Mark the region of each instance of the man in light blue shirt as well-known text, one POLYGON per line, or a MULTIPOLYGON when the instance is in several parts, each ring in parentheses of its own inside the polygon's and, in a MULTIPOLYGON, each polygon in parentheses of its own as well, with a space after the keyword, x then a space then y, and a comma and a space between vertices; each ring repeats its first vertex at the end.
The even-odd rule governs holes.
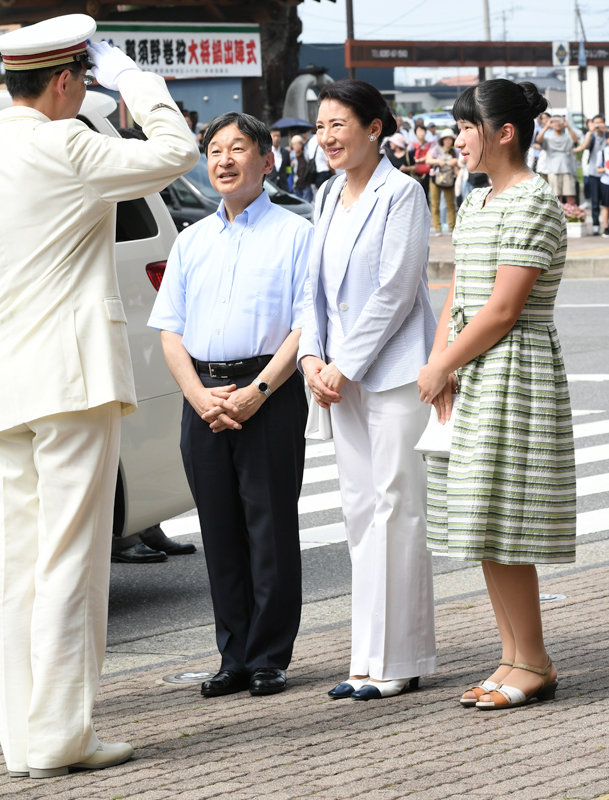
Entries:
POLYGON ((224 197, 217 212, 182 232, 173 246, 149 326, 159 329, 167 364, 184 394, 181 447, 185 469, 199 513, 215 615, 217 644, 223 659, 219 673, 202 685, 203 696, 220 696, 249 688, 251 695, 282 692, 301 615, 301 570, 297 507, 304 467, 304 432, 307 410, 302 377, 295 371, 309 250, 313 229, 309 222, 271 203, 262 183, 274 166, 271 137, 264 125, 249 115, 230 112, 213 120, 203 141, 211 184, 224 197))

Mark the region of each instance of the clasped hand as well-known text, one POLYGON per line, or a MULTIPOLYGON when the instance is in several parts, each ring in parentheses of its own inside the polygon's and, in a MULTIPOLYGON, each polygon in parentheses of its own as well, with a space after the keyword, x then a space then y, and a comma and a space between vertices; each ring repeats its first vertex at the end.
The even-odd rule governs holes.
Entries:
POLYGON ((422 368, 417 382, 421 401, 427 404, 433 404, 436 409, 439 421, 442 425, 450 419, 452 407, 452 396, 456 388, 456 379, 454 374, 445 370, 439 363, 437 359, 432 358, 427 365, 422 368))
POLYGON ((227 386, 217 387, 210 389, 203 387, 197 392, 196 397, 188 398, 190 403, 202 419, 210 424, 210 428, 215 434, 224 430, 241 430, 243 422, 250 418, 260 407, 267 397, 251 384, 238 389, 235 384, 227 386))
POLYGON ((338 370, 334 363, 327 364, 322 360, 313 356, 304 356, 301 362, 308 385, 315 400, 322 408, 329 409, 331 404, 341 402, 340 392, 349 380, 338 370))

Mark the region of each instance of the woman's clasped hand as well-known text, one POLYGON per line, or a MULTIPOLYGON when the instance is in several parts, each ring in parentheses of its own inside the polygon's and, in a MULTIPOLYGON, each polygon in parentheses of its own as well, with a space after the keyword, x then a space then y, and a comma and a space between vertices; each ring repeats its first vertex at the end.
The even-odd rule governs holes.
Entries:
POLYGON ((348 379, 337 369, 333 363, 327 364, 322 360, 314 356, 306 356, 301 361, 307 383, 315 400, 322 408, 329 409, 332 403, 341 403, 340 390, 344 387, 348 379))

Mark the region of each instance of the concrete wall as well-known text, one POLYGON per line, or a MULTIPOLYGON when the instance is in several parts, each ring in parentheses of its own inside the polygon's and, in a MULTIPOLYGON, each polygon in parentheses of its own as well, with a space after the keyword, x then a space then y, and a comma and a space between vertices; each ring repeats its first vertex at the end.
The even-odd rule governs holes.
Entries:
MULTIPOLYGON (((598 70, 597 66, 587 67, 587 80, 583 82, 583 109, 585 116, 589 118, 598 113, 600 109, 598 79, 598 70)), ((580 86, 577 67, 566 67, 567 107, 572 110, 581 111, 581 99, 580 86)), ((609 117, 609 68, 604 68, 604 91, 605 115, 609 117)))

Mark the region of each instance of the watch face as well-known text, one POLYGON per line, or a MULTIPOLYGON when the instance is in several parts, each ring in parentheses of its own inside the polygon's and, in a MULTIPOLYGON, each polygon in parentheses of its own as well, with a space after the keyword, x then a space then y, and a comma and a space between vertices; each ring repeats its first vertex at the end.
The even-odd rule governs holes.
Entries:
POLYGON ((262 381, 258 384, 258 388, 260 392, 265 393, 268 389, 268 383, 262 381))

